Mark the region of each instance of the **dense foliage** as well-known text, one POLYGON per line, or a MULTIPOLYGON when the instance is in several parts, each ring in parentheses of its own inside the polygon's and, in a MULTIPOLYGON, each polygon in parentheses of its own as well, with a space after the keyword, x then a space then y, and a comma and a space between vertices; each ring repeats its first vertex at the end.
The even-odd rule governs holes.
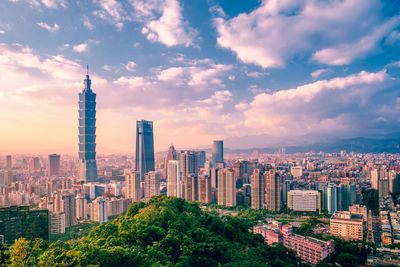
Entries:
POLYGON ((15 244, 1 254, 7 263, 16 266, 24 265, 53 266, 215 266, 299 266, 298 260, 293 253, 282 246, 270 247, 265 244, 261 235, 255 235, 249 232, 247 221, 238 217, 225 216, 221 217, 202 211, 196 203, 189 203, 182 199, 162 196, 152 198, 148 203, 135 203, 131 204, 126 214, 110 223, 99 225, 87 236, 76 241, 58 241, 48 245, 40 240, 29 242, 23 239, 17 240, 15 244))
POLYGON ((66 228, 66 229, 65 233, 61 234, 50 235, 50 242, 61 241, 65 241, 74 240, 87 236, 90 232, 92 230, 99 225, 98 223, 94 222, 85 222, 77 225, 66 228))

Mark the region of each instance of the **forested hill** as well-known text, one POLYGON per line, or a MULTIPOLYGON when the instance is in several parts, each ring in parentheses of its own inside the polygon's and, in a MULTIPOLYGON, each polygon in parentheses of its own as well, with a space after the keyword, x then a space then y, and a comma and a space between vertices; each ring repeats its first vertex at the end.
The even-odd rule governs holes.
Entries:
POLYGON ((126 214, 110 223, 99 225, 86 237, 79 240, 66 242, 58 241, 47 246, 46 242, 38 240, 31 242, 20 239, 6 251, 2 251, 2 262, 7 261, 15 266, 30 266, 34 265, 45 266, 188 266, 298 266, 298 260, 293 253, 281 246, 273 247, 267 246, 260 235, 254 235, 248 231, 249 225, 245 219, 227 216, 222 218, 201 210, 197 203, 189 203, 182 199, 162 196, 152 198, 148 203, 132 203, 126 214))

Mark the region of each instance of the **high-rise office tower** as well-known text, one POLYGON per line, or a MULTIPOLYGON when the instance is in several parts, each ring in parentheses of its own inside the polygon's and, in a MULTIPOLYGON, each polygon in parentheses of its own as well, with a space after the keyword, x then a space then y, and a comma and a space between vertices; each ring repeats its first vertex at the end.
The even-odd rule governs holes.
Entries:
POLYGON ((97 180, 96 148, 96 94, 92 91, 91 86, 91 81, 89 77, 89 73, 87 72, 86 78, 84 81, 84 87, 83 91, 79 95, 79 151, 80 171, 80 175, 79 179, 84 182, 93 182, 97 180))
POLYGON ((151 197, 160 195, 160 173, 154 171, 150 171, 150 172, 145 173, 145 179, 144 184, 145 188, 144 192, 144 196, 146 200, 150 199, 151 197))
POLYGON ((126 197, 130 199, 134 202, 139 202, 142 197, 142 191, 140 186, 141 184, 140 177, 140 173, 136 171, 125 171, 125 175, 126 187, 125 191, 126 197))
POLYGON ((136 140, 136 149, 135 170, 139 172, 141 181, 144 181, 144 177, 145 173, 155 170, 154 149, 153 126, 153 121, 148 121, 143 120, 137 121, 136 140))
POLYGON ((32 172, 36 172, 40 170, 40 161, 39 157, 31 157, 29 160, 29 171, 32 172))
POLYGON ((254 169, 253 174, 251 176, 251 208, 254 209, 262 209, 264 205, 265 201, 265 177, 262 172, 258 169, 254 169))
POLYGON ((222 163, 224 162, 223 153, 223 141, 221 140, 215 140, 214 142, 213 140, 212 153, 212 161, 214 165, 214 167, 216 167, 218 163, 222 163))
POLYGON ((59 169, 60 171, 60 155, 55 154, 51 154, 48 156, 49 166, 48 173, 49 177, 50 177, 54 175, 58 175, 60 174, 59 169))
POLYGON ((185 150, 180 152, 180 164, 182 176, 198 175, 198 154, 194 151, 189 150, 185 150))
POLYGON ((200 175, 198 178, 198 201, 202 203, 208 204, 212 202, 211 180, 211 178, 207 175, 200 175))
POLYGON ((266 173, 266 191, 265 200, 267 209, 270 210, 279 211, 281 207, 281 184, 279 175, 277 174, 273 168, 266 173))
POLYGON ((205 167, 206 157, 206 152, 204 151, 196 151, 195 154, 196 152, 196 157, 198 161, 197 165, 198 165, 199 168, 203 168, 205 167))
POLYGON ((165 162, 165 166, 167 166, 168 162, 171 160, 177 160, 178 158, 177 153, 173 145, 171 145, 168 150, 165 162))
POLYGON ((232 207, 236 206, 236 186, 234 174, 233 170, 228 168, 225 168, 218 171, 218 205, 226 206, 228 207, 232 207))
POLYGON ((11 170, 12 168, 12 156, 10 155, 6 155, 6 170, 11 170))
POLYGON ((167 164, 167 196, 170 196, 181 197, 181 191, 180 193, 181 183, 180 166, 178 160, 169 160, 167 164))

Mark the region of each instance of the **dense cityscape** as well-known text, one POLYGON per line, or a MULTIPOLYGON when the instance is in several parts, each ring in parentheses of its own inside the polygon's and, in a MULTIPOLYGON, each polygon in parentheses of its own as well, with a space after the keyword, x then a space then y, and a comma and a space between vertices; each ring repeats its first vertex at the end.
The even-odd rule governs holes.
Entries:
POLYGON ((191 0, 0 0, 0 266, 59 266, 120 267, 124 266, 231 267, 329 267, 400 266, 400 2, 390 0, 250 0, 242 1, 220 0, 195 1, 191 0))
POLYGON ((52 240, 81 225, 96 225, 111 222, 127 211, 129 205, 134 202, 147 202, 153 197, 162 195, 184 199, 190 202, 198 202, 202 209, 215 212, 220 216, 236 216, 248 212, 261 211, 253 222, 251 232, 262 235, 268 245, 282 244, 285 248, 295 251, 296 256, 304 262, 317 265, 335 253, 335 237, 356 244, 365 250, 364 260, 358 259, 356 255, 345 254, 350 264, 399 264, 400 226, 400 156, 396 154, 364 154, 342 151, 338 153, 315 152, 292 154, 286 154, 284 147, 273 154, 259 154, 257 150, 250 154, 234 154, 224 155, 224 140, 214 140, 209 150, 176 150, 172 144, 167 151, 155 154, 153 121, 140 120, 136 121, 136 155, 96 155, 96 95, 91 88, 89 69, 84 82, 84 88, 79 95, 79 157, 51 154, 46 157, 38 155, 4 155, 0 175, 0 237, 3 244, 11 245, 19 238, 52 240))

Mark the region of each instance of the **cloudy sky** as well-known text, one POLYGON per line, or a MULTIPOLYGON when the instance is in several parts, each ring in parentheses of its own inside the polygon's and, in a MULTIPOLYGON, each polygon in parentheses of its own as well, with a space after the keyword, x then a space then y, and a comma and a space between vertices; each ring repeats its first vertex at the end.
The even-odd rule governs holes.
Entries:
POLYGON ((78 117, 78 92, 82 90, 86 64, 89 63, 93 88, 97 95, 97 141, 99 152, 112 150, 132 153, 134 149, 135 121, 141 119, 153 120, 155 124, 155 145, 157 150, 164 150, 173 142, 178 149, 211 145, 212 139, 228 139, 227 146, 237 147, 293 144, 333 138, 342 138, 364 136, 377 137, 400 130, 400 3, 390 0, 252 0, 241 1, 221 0, 1 0, 0 5, 0 152, 35 152, 46 150, 63 153, 77 151, 78 117))

